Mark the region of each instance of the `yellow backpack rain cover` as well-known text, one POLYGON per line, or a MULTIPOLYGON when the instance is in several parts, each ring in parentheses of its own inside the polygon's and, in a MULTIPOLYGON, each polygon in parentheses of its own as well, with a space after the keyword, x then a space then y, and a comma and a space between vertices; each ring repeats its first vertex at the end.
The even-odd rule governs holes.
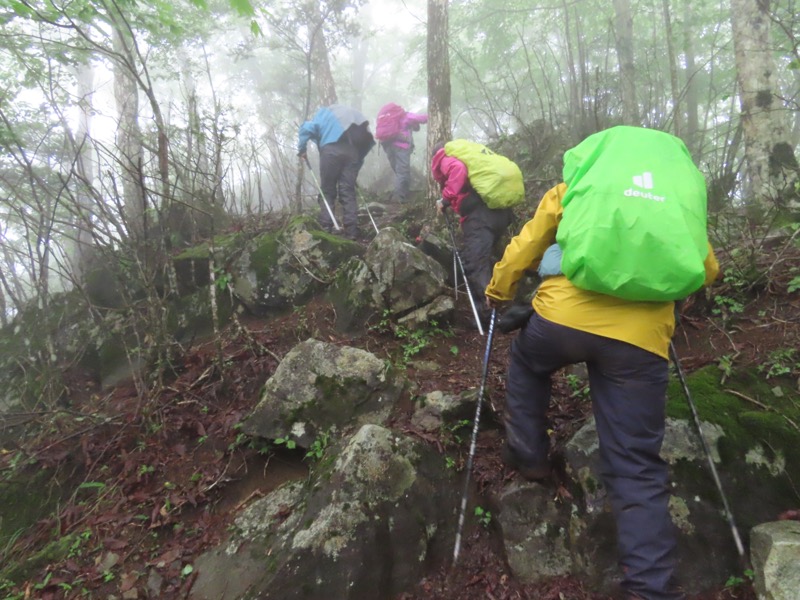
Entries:
POLYGON ((490 209, 508 208, 520 203, 524 200, 524 185, 522 173, 518 166, 511 160, 492 151, 481 144, 463 139, 456 139, 445 144, 444 149, 447 156, 456 158, 466 165, 470 183, 490 209))

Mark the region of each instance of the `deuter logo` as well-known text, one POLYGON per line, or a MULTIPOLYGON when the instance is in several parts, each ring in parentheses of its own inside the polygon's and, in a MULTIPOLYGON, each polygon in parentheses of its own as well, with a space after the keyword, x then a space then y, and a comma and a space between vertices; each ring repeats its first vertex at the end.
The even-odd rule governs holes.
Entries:
POLYGON ((651 172, 645 172, 640 175, 633 176, 633 182, 635 186, 645 189, 653 189, 653 181, 651 172))
MULTIPOLYGON (((654 188, 652 173, 650 172, 643 172, 642 174, 633 176, 632 178, 634 186, 640 188, 647 190, 653 189, 654 188)), ((658 202, 665 202, 665 197, 656 195, 650 192, 644 192, 634 189, 631 187, 624 191, 624 195, 628 197, 637 197, 652 200, 658 202)))

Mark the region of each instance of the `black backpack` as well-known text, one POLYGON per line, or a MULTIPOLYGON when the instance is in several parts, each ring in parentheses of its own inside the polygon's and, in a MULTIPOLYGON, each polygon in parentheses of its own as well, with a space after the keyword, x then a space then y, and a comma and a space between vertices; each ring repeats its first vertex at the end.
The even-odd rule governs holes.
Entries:
POLYGON ((362 159, 371 149, 375 144, 373 136, 369 129, 369 125, 367 121, 362 124, 352 124, 343 134, 342 139, 346 139, 349 143, 357 148, 362 159))

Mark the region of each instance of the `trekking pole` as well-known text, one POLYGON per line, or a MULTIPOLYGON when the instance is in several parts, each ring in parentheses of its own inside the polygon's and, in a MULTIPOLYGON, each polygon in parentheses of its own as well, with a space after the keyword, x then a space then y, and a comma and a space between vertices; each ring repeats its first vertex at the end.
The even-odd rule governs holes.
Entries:
POLYGON ((379 232, 379 230, 373 217, 370 210, 367 201, 366 203, 360 193, 358 195, 360 200, 361 200, 366 210, 370 220, 375 230, 376 234, 376 236, 379 232))
POLYGON ((731 510, 708 445, 703 433, 699 416, 695 405, 691 397, 690 392, 672 341, 670 341, 670 353, 679 379, 691 410, 696 428, 705 454, 714 480, 722 501, 725 514, 733 536, 740 559, 744 565, 748 563, 743 544, 731 510))
POLYGON ((455 251, 453 254, 453 264, 454 286, 454 292, 455 300, 457 303, 458 295, 458 272, 457 261, 455 251))
POLYGON ((493 308, 491 313, 488 336, 484 356, 483 368, 476 409, 471 439, 470 449, 467 462, 465 480, 455 541, 453 560, 453 568, 456 564, 459 556, 463 526, 465 518, 471 472, 473 464, 477 441, 482 404, 487 380, 489 360, 493 338, 496 316, 496 309, 493 308))
POLYGON ((462 274, 475 321, 480 335, 484 335, 483 327, 480 320, 475 302, 471 292, 469 284, 463 265, 460 255, 457 249, 454 230, 453 226, 446 208, 443 212, 446 220, 450 235, 454 254, 462 274))
POLYGON ((329 215, 332 221, 334 229, 338 231, 341 229, 327 200, 319 182, 311 166, 307 156, 303 156, 306 163, 318 190, 329 215))

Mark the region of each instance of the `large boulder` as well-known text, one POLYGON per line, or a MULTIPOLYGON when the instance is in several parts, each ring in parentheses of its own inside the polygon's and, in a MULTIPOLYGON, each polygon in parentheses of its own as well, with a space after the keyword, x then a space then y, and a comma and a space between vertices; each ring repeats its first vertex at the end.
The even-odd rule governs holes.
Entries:
POLYGON ((761 600, 796 600, 800 592, 800 534, 800 521, 781 520, 762 524, 751 530, 751 551, 755 588, 761 600))
POLYGON ((284 229, 275 233, 265 233, 248 242, 246 249, 228 264, 231 276, 234 293, 250 312, 257 315, 277 314, 304 303, 331 283, 337 270, 351 257, 360 253, 362 249, 360 245, 344 238, 321 231, 313 219, 298 217, 290 222, 284 229))
POLYGON ((345 441, 333 457, 324 459, 307 484, 289 484, 253 504, 237 519, 231 540, 200 557, 194 564, 198 575, 190 597, 194 600, 272 599, 279 600, 361 600, 365 598, 390 598, 418 583, 430 561, 442 558, 443 552, 450 549, 459 495, 459 482, 448 472, 440 456, 428 447, 377 425, 365 425, 345 441))
POLYGON ((342 331, 357 331, 372 324, 376 324, 386 317, 402 320, 405 327, 421 326, 431 320, 443 323, 451 319, 454 311, 454 304, 451 298, 445 294, 445 272, 437 262, 406 241, 402 234, 393 228, 383 228, 368 246, 363 259, 351 259, 339 272, 334 283, 327 295, 336 310, 336 327, 342 331))
POLYGON ((272 376, 266 383, 260 401, 250 416, 243 422, 242 431, 250 435, 274 439, 281 438, 293 440, 300 447, 309 448, 319 435, 342 431, 344 427, 355 424, 384 422, 403 388, 403 382, 384 361, 364 350, 309 339, 295 346, 283 359, 272 376))

